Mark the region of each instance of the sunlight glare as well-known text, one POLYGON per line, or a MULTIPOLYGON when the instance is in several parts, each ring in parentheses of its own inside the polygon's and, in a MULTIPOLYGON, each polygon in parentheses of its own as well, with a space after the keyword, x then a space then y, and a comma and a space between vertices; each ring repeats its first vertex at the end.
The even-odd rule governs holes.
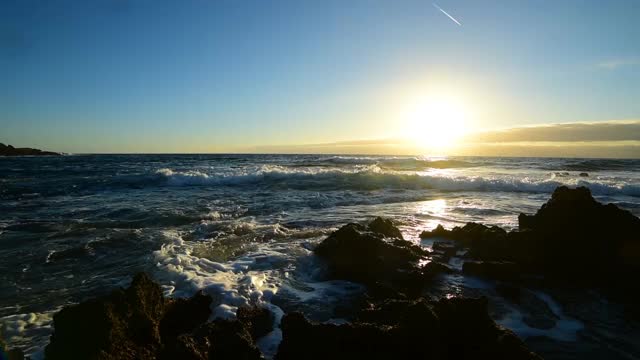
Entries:
POLYGON ((468 116, 467 111, 463 104, 455 98, 451 97, 445 97, 431 96, 414 102, 408 107, 404 115, 404 135, 417 143, 422 147, 441 148, 454 146, 457 140, 465 134, 466 124, 468 116))

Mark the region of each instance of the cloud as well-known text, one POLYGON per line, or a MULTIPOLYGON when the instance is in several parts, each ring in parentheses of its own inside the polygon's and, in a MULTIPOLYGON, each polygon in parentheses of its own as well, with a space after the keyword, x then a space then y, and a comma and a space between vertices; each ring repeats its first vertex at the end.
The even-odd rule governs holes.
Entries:
POLYGON ((628 120, 626 121, 611 121, 587 123, 566 123, 532 126, 513 128, 495 131, 490 131, 473 134, 468 137, 468 141, 488 143, 521 142, 591 142, 596 141, 600 142, 627 141, 640 141, 640 120, 628 120))
POLYGON ((640 65, 640 58, 621 58, 617 59, 611 59, 597 64, 598 67, 609 70, 614 70, 621 67, 632 66, 640 65))
MULTIPOLYGON (((481 156, 529 156, 558 157, 593 157, 640 158, 640 120, 626 120, 622 121, 610 121, 575 123, 565 123, 528 126, 497 130, 493 130, 471 134, 444 151, 448 155, 481 156)), ((343 141, 314 144, 260 146, 242 150, 244 152, 277 153, 371 154, 388 155, 406 155, 431 154, 432 151, 420 144, 402 139, 389 138, 385 139, 343 141)))

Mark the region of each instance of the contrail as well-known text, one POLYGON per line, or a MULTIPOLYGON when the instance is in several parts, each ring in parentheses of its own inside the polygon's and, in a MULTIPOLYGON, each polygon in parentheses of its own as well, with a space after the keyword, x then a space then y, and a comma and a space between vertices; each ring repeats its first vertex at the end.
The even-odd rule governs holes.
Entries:
POLYGON ((459 26, 462 26, 462 24, 452 16, 440 7, 435 3, 433 3, 433 6, 448 17, 459 26))

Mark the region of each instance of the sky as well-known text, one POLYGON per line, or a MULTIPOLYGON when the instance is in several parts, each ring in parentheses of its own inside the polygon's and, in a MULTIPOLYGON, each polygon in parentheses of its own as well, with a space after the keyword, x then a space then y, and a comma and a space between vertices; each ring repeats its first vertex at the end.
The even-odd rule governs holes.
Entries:
POLYGON ((491 143, 494 154, 517 154, 508 146, 553 145, 546 153, 568 146, 585 146, 576 156, 613 156, 640 157, 640 137, 635 129, 640 128, 640 3, 636 1, 535 1, 441 0, 437 2, 406 0, 292 1, 192 0, 102 0, 89 1, 7 0, 0 2, 0 142, 74 153, 181 152, 341 152, 337 144, 349 144, 351 151, 414 153, 433 149, 412 147, 396 148, 386 146, 411 133, 414 141, 449 122, 427 112, 424 126, 407 121, 405 113, 415 99, 451 97, 465 113, 464 130, 479 144, 491 143), (549 128, 566 131, 567 124, 591 124, 588 135, 558 139, 549 128), (503 136, 507 128, 520 134, 517 140, 503 136))

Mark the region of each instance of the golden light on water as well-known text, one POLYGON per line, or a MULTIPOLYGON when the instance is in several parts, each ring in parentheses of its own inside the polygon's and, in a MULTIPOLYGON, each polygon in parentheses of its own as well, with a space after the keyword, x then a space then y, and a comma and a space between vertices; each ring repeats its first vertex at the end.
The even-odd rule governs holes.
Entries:
POLYGON ((413 141, 419 146, 427 148, 448 148, 456 145, 456 141, 466 133, 469 119, 469 113, 467 108, 464 103, 457 98, 452 96, 427 96, 411 102, 405 109, 402 117, 403 129, 403 135, 413 141))

